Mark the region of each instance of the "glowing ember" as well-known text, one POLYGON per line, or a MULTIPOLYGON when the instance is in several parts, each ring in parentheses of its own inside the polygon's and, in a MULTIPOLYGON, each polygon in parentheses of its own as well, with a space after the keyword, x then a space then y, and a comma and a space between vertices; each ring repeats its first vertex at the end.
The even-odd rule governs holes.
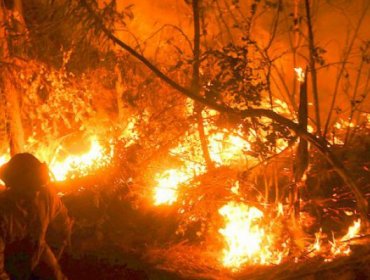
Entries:
MULTIPOLYGON (((71 155, 67 156, 64 160, 60 161, 53 161, 50 165, 50 169, 55 178, 56 181, 62 181, 67 179, 70 174, 76 173, 80 176, 84 176, 88 175, 92 171, 101 168, 107 165, 110 161, 112 157, 112 154, 106 153, 105 149, 102 147, 96 138, 92 138, 90 141, 90 147, 89 151, 83 154, 77 155, 71 155)), ((63 149, 60 145, 59 150, 63 149)))
POLYGON ((305 74, 302 68, 300 67, 296 68, 294 68, 294 72, 295 71, 297 76, 297 80, 302 83, 305 81, 305 74))
POLYGON ((264 215, 262 211, 254 207, 250 207, 243 203, 239 203, 231 201, 219 209, 220 215, 224 217, 226 221, 225 227, 220 229, 219 231, 224 238, 227 244, 227 248, 223 250, 223 265, 234 270, 238 269, 245 264, 260 264, 281 263, 282 255, 283 254, 272 248, 272 237, 268 235, 262 225, 264 215))

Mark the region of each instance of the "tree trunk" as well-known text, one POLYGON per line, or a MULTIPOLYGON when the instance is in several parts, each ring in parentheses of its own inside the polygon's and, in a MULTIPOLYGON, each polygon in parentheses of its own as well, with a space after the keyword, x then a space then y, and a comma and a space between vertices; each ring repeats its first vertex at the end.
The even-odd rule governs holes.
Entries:
POLYGON ((9 142, 10 151, 11 155, 18 153, 24 152, 24 133, 21 119, 21 115, 19 101, 18 89, 14 86, 12 77, 13 77, 12 73, 8 70, 9 71, 4 71, 3 76, 2 89, 4 93, 5 100, 6 106, 5 110, 6 112, 6 125, 9 142))
MULTIPOLYGON (((308 162, 309 158, 308 153, 308 143, 306 139, 300 137, 295 158, 294 167, 294 183, 292 189, 292 203, 294 211, 294 219, 299 219, 300 207, 300 187, 302 184, 302 178, 308 166, 308 162)), ((307 69, 303 81, 300 81, 299 94, 300 95, 298 117, 299 125, 303 130, 307 131, 308 119, 308 111, 307 88, 307 69)))
POLYGON ((124 107, 123 96, 125 89, 123 82, 122 73, 119 64, 116 64, 115 68, 115 72, 117 76, 117 79, 115 83, 116 95, 117 106, 118 112, 118 121, 120 122, 124 121, 124 115, 125 109, 124 107))
MULTIPOLYGON (((199 80, 200 70, 199 72, 200 64, 200 21, 199 0, 193 0, 192 5, 193 10, 194 30, 194 43, 193 52, 194 56, 193 67, 192 83, 191 86, 192 90, 196 95, 200 96, 200 85, 199 80)), ((194 107, 194 112, 197 119, 197 127, 204 159, 206 163, 207 169, 210 170, 214 168, 214 165, 210 156, 208 146, 208 141, 206 133, 205 135, 204 123, 202 113, 204 105, 198 102, 195 102, 194 107)))
POLYGON ((18 89, 14 83, 15 79, 14 80, 15 75, 11 69, 11 65, 12 61, 11 57, 15 50, 12 46, 14 41, 12 39, 11 35, 6 31, 6 26, 10 27, 12 31, 24 31, 24 24, 22 10, 22 2, 18 0, 14 2, 12 10, 7 10, 4 5, 0 5, 0 43, 1 41, 0 59, 8 64, 8 65, 1 67, 1 78, 0 90, 4 99, 6 126, 11 156, 24 151, 24 133, 21 118, 21 114, 18 89), (10 26, 11 17, 15 18, 16 26, 10 26))
MULTIPOLYGON (((302 177, 308 166, 308 143, 306 139, 300 138, 297 150, 295 162, 295 168, 294 172, 295 178, 295 182, 301 181, 302 177)), ((308 111, 307 88, 307 80, 305 75, 304 81, 300 83, 300 89, 299 93, 300 95, 298 117, 300 126, 303 130, 307 130, 308 120, 308 111)), ((305 73, 307 74, 307 69, 305 73)))
POLYGON ((315 60, 317 55, 316 46, 315 48, 313 29, 312 24, 311 11, 310 7, 309 0, 305 0, 306 15, 308 30, 309 55, 309 61, 311 77, 312 85, 312 89, 314 102, 316 122, 317 132, 318 135, 321 136, 321 126, 320 111, 318 93, 317 75, 316 68, 316 64, 315 60))

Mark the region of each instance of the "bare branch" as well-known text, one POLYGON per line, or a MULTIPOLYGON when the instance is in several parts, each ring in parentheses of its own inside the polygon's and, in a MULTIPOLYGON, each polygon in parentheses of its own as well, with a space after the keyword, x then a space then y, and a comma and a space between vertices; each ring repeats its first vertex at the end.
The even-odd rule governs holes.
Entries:
POLYGON ((142 62, 156 75, 170 86, 186 96, 207 106, 218 111, 244 118, 254 117, 252 118, 266 117, 292 130, 300 137, 308 141, 318 149, 318 150, 334 168, 334 169, 353 193, 356 199, 359 211, 366 227, 367 219, 367 201, 350 175, 342 163, 341 163, 330 149, 330 144, 325 139, 316 137, 298 124, 279 114, 269 109, 247 109, 242 111, 228 107, 207 99, 180 85, 161 71, 147 59, 138 53, 129 46, 113 35, 111 31, 106 28, 101 20, 87 4, 85 0, 81 0, 81 2, 85 7, 94 17, 101 29, 110 40, 120 46, 142 62))

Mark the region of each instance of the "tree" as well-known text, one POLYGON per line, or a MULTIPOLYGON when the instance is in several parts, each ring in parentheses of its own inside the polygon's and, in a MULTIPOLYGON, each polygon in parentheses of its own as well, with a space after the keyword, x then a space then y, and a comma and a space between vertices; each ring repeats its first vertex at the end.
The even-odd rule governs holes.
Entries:
POLYGON ((15 82, 15 69, 17 61, 14 57, 20 55, 22 51, 26 29, 24 23, 23 14, 22 1, 18 0, 13 2, 1 2, 0 11, 0 20, 1 24, 0 31, 0 39, 2 43, 0 51, 1 55, 0 60, 2 70, 0 91, 5 101, 3 105, 6 113, 6 126, 11 155, 22 152, 24 148, 24 135, 20 109, 19 94, 19 90, 15 82))
MULTIPOLYGON (((359 210, 364 221, 367 221, 367 201, 363 196, 355 182, 351 177, 349 173, 344 166, 331 150, 330 145, 326 139, 316 137, 299 124, 291 120, 284 116, 277 113, 270 109, 252 108, 254 107, 249 105, 243 108, 233 107, 221 100, 200 95, 193 87, 189 89, 181 85, 164 73, 146 58, 124 42, 117 38, 113 33, 111 28, 107 27, 104 23, 102 15, 98 15, 96 10, 92 7, 97 7, 96 3, 92 5, 91 1, 81 0, 81 7, 85 12, 87 17, 94 23, 93 26, 111 41, 124 49, 143 63, 157 76, 171 87, 188 97, 201 104, 225 114, 241 119, 249 119, 254 120, 263 117, 271 119, 275 123, 291 130, 301 138, 311 143, 326 159, 332 166, 355 195, 359 210)), ((221 92, 218 92, 214 89, 210 88, 209 90, 212 96, 220 96, 221 92)), ((196 74, 197 72, 197 64, 194 62, 195 75, 193 79, 197 80, 196 74)), ((196 6, 196 0, 192 3, 196 6)), ((248 97, 249 92, 245 92, 248 97)))

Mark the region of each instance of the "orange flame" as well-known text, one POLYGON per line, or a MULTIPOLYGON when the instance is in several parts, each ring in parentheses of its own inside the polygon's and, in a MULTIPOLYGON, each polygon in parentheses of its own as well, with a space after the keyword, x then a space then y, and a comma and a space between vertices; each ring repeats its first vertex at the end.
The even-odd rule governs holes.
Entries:
MULTIPOLYGON (((0 167, 9 161, 10 158, 9 155, 5 154, 1 156, 0 157, 0 167)), ((5 185, 3 181, 0 179, 0 186, 4 186, 5 185)))
MULTIPOLYGON (((107 165, 110 161, 113 155, 106 152, 99 142, 95 136, 90 139, 90 149, 85 153, 81 155, 69 155, 64 159, 60 161, 52 161, 50 165, 50 169, 55 178, 56 181, 62 181, 67 179, 69 174, 76 173, 80 176, 84 176, 88 175, 92 171, 101 168, 107 165)), ((62 146, 59 146, 58 151, 62 149, 62 146)))
POLYGON ((219 209, 220 215, 224 217, 226 221, 226 226, 218 230, 224 238, 228 247, 223 250, 223 255, 222 262, 224 266, 236 270, 247 263, 252 264, 268 264, 272 263, 277 264, 281 262, 284 253, 274 249, 273 246, 273 237, 269 234, 266 231, 262 224, 264 216, 263 212, 255 207, 251 207, 243 203, 231 201, 219 209))
POLYGON ((0 157, 0 166, 1 166, 9 161, 9 156, 7 155, 3 155, 1 156, 0 157))
POLYGON ((320 227, 320 231, 316 233, 315 234, 315 242, 312 247, 314 251, 319 252, 321 249, 322 240, 321 242, 322 234, 322 230, 320 227))
POLYGON ((341 241, 345 241, 353 238, 359 234, 361 227, 361 220, 359 219, 356 221, 355 221, 353 225, 349 227, 347 234, 342 237, 341 240, 341 241))
POLYGON ((155 200, 154 205, 166 204, 170 205, 177 200, 177 189, 180 184, 185 182, 190 179, 189 174, 186 173, 180 170, 171 169, 167 170, 159 176, 157 176, 156 180, 158 184, 155 189, 154 200, 155 200))
POLYGON ((326 258, 325 261, 331 261, 337 256, 346 256, 350 255, 351 251, 349 244, 345 241, 347 241, 355 237, 359 234, 361 227, 361 220, 359 219, 355 221, 353 225, 348 228, 348 232, 341 238, 342 239, 336 240, 333 233, 333 240, 329 242, 331 247, 330 249, 331 255, 326 258))

